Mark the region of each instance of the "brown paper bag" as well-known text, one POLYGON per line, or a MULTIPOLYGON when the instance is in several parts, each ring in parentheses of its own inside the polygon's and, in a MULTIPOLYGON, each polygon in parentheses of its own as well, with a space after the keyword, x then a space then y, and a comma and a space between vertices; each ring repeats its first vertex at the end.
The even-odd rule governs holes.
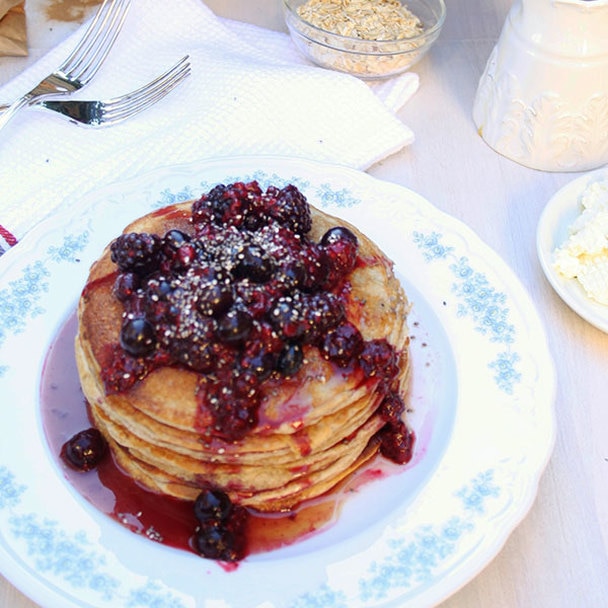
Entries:
POLYGON ((25 9, 24 10, 25 0, 0 0, 0 55, 5 56, 27 56, 28 52, 27 43, 25 9))

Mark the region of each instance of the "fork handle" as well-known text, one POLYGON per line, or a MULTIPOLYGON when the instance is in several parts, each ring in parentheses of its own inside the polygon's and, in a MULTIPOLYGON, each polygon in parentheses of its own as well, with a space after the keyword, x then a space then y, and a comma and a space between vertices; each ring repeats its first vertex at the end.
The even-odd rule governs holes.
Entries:
POLYGON ((25 107, 31 103, 34 97, 33 95, 27 94, 20 98, 19 98, 9 105, 3 107, 5 108, 3 112, 0 116, 0 129, 2 129, 21 108, 25 107))

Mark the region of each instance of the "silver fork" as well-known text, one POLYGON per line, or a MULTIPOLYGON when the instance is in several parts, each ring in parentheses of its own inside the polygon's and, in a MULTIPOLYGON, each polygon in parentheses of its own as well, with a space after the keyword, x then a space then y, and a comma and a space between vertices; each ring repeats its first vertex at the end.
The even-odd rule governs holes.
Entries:
POLYGON ((46 77, 29 92, 14 101, 0 117, 0 129, 5 126, 14 115, 22 108, 29 105, 35 100, 53 95, 59 95, 71 93, 85 86, 97 72, 115 41, 120 31, 130 5, 131 0, 105 0, 101 6, 78 45, 57 70, 46 77))
MULTIPOLYGON (((191 65, 189 61, 189 56, 186 55, 170 69, 147 84, 129 93, 104 101, 86 101, 70 99, 56 100, 43 100, 33 103, 32 107, 53 111, 77 125, 96 127, 113 125, 129 118, 151 106, 164 97, 187 77, 191 74, 191 65)), ((0 106, 0 113, 8 106, 0 106)))

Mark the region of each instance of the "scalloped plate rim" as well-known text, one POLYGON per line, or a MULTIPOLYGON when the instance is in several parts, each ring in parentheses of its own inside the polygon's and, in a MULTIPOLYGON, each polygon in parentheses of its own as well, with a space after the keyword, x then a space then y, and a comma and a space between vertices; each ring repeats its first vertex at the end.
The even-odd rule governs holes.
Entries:
MULTIPOLYGON (((405 187, 384 182, 376 178, 347 167, 339 165, 330 165, 302 159, 266 156, 262 157, 242 156, 212 159, 204 159, 183 165, 161 168, 117 183, 137 182, 152 174, 159 174, 163 171, 188 171, 195 167, 199 166, 206 170, 227 162, 254 165, 255 162, 270 164, 274 163, 288 165, 291 171, 295 171, 298 164, 307 171, 325 171, 329 175, 341 174, 352 176, 356 186, 358 180, 364 180, 395 192, 399 192, 411 202, 415 203, 421 213, 430 216, 439 223, 443 222, 458 230, 458 234, 466 241, 473 240, 475 246, 485 252, 493 251, 486 245, 464 224, 435 208, 421 196, 405 187)), ((417 599, 436 602, 446 598, 476 575, 496 554, 503 545, 511 531, 527 513, 535 497, 540 476, 550 456, 555 438, 554 419, 551 406, 545 415, 550 421, 550 428, 546 430, 542 446, 536 446, 540 452, 536 456, 536 467, 527 481, 527 490, 524 496, 520 496, 516 509, 511 510, 511 514, 498 530, 494 530, 493 539, 480 556, 479 551, 458 568, 458 575, 447 585, 445 580, 437 581, 422 593, 417 599)), ((548 364, 545 392, 546 402, 552 404, 555 392, 554 373, 551 357, 548 352, 543 326, 537 332, 540 342, 539 351, 547 351, 542 353, 543 364, 548 364)), ((27 251, 28 242, 33 244, 36 235, 57 220, 52 218, 33 228, 21 244, 6 253, 0 261, 0 270, 13 262, 13 258, 21 254, 22 250, 27 251)), ((524 298, 524 307, 528 308, 533 306, 525 291, 509 268, 494 252, 492 262, 508 272, 508 277, 519 298, 524 298)), ((94 191, 116 187, 116 183, 94 191)), ((17 575, 10 579, 20 583, 17 575)))

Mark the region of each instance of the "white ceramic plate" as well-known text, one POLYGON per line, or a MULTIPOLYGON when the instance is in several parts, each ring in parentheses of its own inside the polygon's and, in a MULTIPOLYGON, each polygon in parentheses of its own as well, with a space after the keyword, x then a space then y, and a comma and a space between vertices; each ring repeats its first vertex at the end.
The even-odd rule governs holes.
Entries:
POLYGON ((589 298, 581 284, 575 279, 569 279, 562 276, 552 266, 552 254, 555 248, 563 244, 568 236, 568 229, 580 213, 580 197, 591 182, 602 180, 608 180, 608 169, 604 168, 584 175, 573 180, 563 187, 549 200, 543 211, 537 229, 537 250, 540 262, 547 279, 558 294, 570 308, 587 321, 604 332, 608 332, 608 306, 602 305, 589 298))
POLYGON ((39 604, 49 608, 115 608, 121 606, 167 608, 337 608, 411 606, 418 608, 440 602, 475 575, 493 558, 530 506, 554 442, 554 371, 542 324, 525 291, 505 264, 464 225, 440 212, 415 193, 350 169, 305 161, 264 157, 220 159, 161 170, 71 202, 67 211, 33 230, 22 242, 0 259, 0 430, 0 571, 39 604), (338 523, 323 533, 285 549, 247 558, 233 573, 187 552, 171 549, 130 532, 86 503, 70 486, 47 445, 42 428, 39 399, 41 368, 59 328, 73 311, 90 264, 131 219, 162 206, 198 195, 218 182, 257 179, 261 185, 296 183, 314 204, 359 226, 395 261, 396 270, 415 306, 411 318, 413 368, 412 421, 419 437, 414 462, 398 474, 368 484, 348 501, 338 523))

